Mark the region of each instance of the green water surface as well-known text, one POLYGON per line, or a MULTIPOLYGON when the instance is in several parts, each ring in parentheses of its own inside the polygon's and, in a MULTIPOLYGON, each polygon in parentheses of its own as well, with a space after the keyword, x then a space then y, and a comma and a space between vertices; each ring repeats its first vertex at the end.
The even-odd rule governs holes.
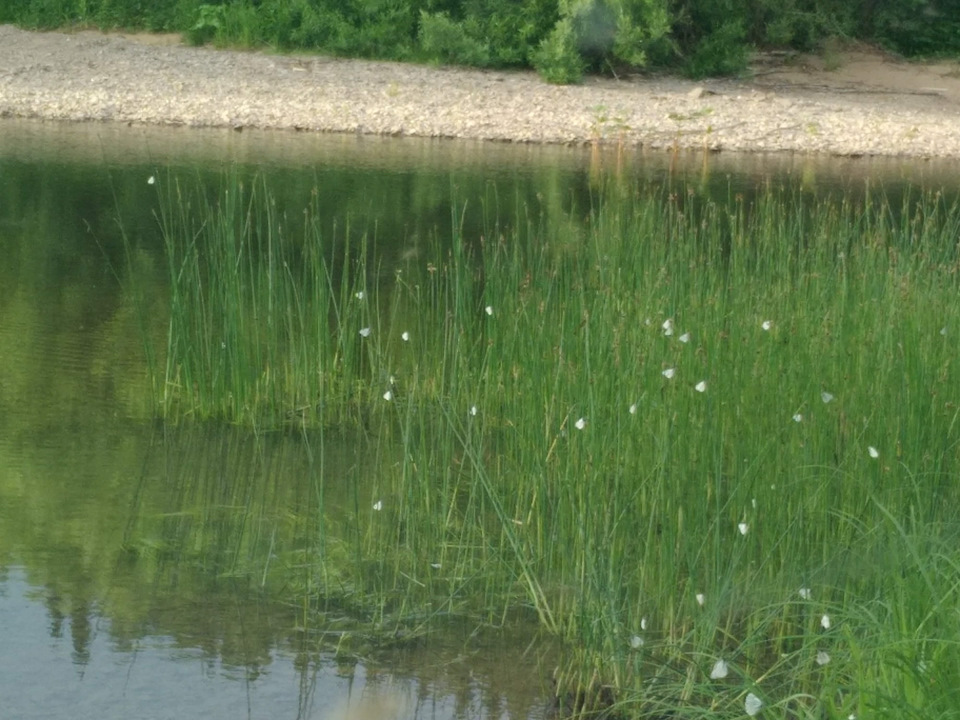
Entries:
POLYGON ((332 242, 377 245, 377 269, 417 256, 428 239, 450 237, 452 225, 471 238, 520 216, 541 218, 545 226, 586 213, 596 199, 596 172, 624 172, 683 194, 689 189, 722 200, 775 183, 813 194, 880 183, 893 194, 912 184, 937 186, 952 170, 946 166, 788 158, 598 157, 588 149, 544 148, 210 131, 48 125, 4 120, 0 166, 0 718, 334 718, 347 717, 514 718, 543 717, 549 704, 549 678, 557 653, 534 624, 506 618, 469 626, 453 621, 421 630, 396 622, 390 602, 372 608, 316 592, 316 557, 337 568, 349 566, 360 535, 369 525, 378 474, 401 459, 388 438, 337 428, 259 432, 243 428, 200 423, 164 424, 156 419, 144 336, 162 335, 167 323, 168 274, 158 222, 157 183, 195 182, 214 191, 225 172, 264 177, 292 233, 304 206, 316 201, 332 242))

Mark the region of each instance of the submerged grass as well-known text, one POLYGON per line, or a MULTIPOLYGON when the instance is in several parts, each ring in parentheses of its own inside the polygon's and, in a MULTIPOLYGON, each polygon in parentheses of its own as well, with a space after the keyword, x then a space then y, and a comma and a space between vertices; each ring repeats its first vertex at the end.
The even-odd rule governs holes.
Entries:
POLYGON ((470 615, 494 623, 527 611, 569 644, 557 689, 569 712, 605 711, 625 717, 955 717, 960 679, 958 480, 960 476, 960 374, 957 369, 960 209, 934 194, 906 200, 898 208, 877 197, 801 202, 771 190, 750 204, 735 196, 727 205, 612 183, 586 214, 546 225, 542 216, 490 219, 482 237, 462 237, 457 207, 452 210, 452 240, 391 268, 379 266, 375 238, 325 237, 311 208, 291 223, 261 184, 228 179, 214 198, 169 180, 162 184, 161 221, 171 269, 171 316, 164 375, 156 382, 158 410, 164 417, 217 419, 262 428, 355 426, 365 431, 381 472, 355 487, 352 530, 340 534, 333 519, 323 522, 312 587, 318 598, 346 591, 367 598, 383 628, 428 624, 440 615, 470 615))

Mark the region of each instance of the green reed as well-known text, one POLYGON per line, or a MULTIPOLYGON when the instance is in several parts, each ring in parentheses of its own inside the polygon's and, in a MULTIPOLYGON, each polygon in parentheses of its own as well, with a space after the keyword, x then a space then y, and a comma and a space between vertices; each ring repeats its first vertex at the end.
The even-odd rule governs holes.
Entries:
POLYGON ((550 223, 537 215, 490 219, 481 237, 465 237, 453 207, 450 240, 391 268, 379 265, 375 238, 325 237, 310 209, 291 224, 263 187, 231 180, 214 200, 171 184, 161 217, 171 265, 171 322, 160 411, 168 417, 197 416, 263 427, 352 425, 365 431, 380 472, 355 482, 352 530, 325 521, 316 593, 344 587, 367 600, 382 628, 413 624, 424 631, 437 616, 466 615, 494 623, 526 613, 570 643, 557 685, 573 711, 607 706, 625 716, 740 717, 752 692, 764 717, 876 717, 947 716, 956 702, 958 616, 950 600, 960 579, 957 520, 960 400, 956 354, 960 209, 931 194, 893 207, 880 197, 807 201, 770 190, 749 204, 735 196, 726 204, 611 183, 592 207, 550 223))

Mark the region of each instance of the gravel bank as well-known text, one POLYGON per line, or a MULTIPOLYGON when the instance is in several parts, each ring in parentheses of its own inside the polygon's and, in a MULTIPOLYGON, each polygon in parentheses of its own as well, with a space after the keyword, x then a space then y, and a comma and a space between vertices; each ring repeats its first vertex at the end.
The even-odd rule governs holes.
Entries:
POLYGON ((450 137, 529 143, 583 144, 597 140, 647 148, 703 148, 728 151, 825 153, 831 155, 960 158, 960 73, 949 70, 930 75, 931 86, 892 87, 866 77, 845 84, 826 74, 766 71, 749 81, 715 80, 699 83, 672 78, 589 79, 581 86, 556 87, 545 84, 533 73, 438 68, 392 63, 195 48, 87 31, 69 34, 28 32, 0 25, 0 117, 211 127, 256 128, 403 136, 450 137))

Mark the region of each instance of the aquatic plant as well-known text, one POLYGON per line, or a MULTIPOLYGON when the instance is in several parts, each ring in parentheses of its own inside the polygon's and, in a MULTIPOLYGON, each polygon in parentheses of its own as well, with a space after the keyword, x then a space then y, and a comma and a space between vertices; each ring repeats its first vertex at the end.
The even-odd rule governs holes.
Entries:
POLYGON ((382 628, 410 622, 424 629, 439 616, 468 616, 489 624, 527 615, 570 644, 555 680, 571 711, 606 710, 634 717, 912 717, 949 716, 960 674, 955 647, 960 621, 949 602, 960 578, 955 508, 960 467, 960 384, 950 332, 959 326, 960 208, 932 194, 892 207, 881 198, 823 199, 807 204, 771 190, 749 205, 736 198, 726 205, 613 183, 556 234, 546 235, 538 215, 491 219, 480 237, 464 237, 458 208, 451 209, 451 242, 436 242, 427 255, 382 267, 373 234, 356 244, 322 234, 309 208, 295 237, 265 187, 228 180, 213 200, 167 179, 161 217, 171 268, 171 321, 157 411, 169 419, 199 417, 265 428, 359 428, 379 460, 377 477, 354 486, 356 509, 347 535, 326 522, 310 588, 319 596, 344 590, 366 599, 382 628))

